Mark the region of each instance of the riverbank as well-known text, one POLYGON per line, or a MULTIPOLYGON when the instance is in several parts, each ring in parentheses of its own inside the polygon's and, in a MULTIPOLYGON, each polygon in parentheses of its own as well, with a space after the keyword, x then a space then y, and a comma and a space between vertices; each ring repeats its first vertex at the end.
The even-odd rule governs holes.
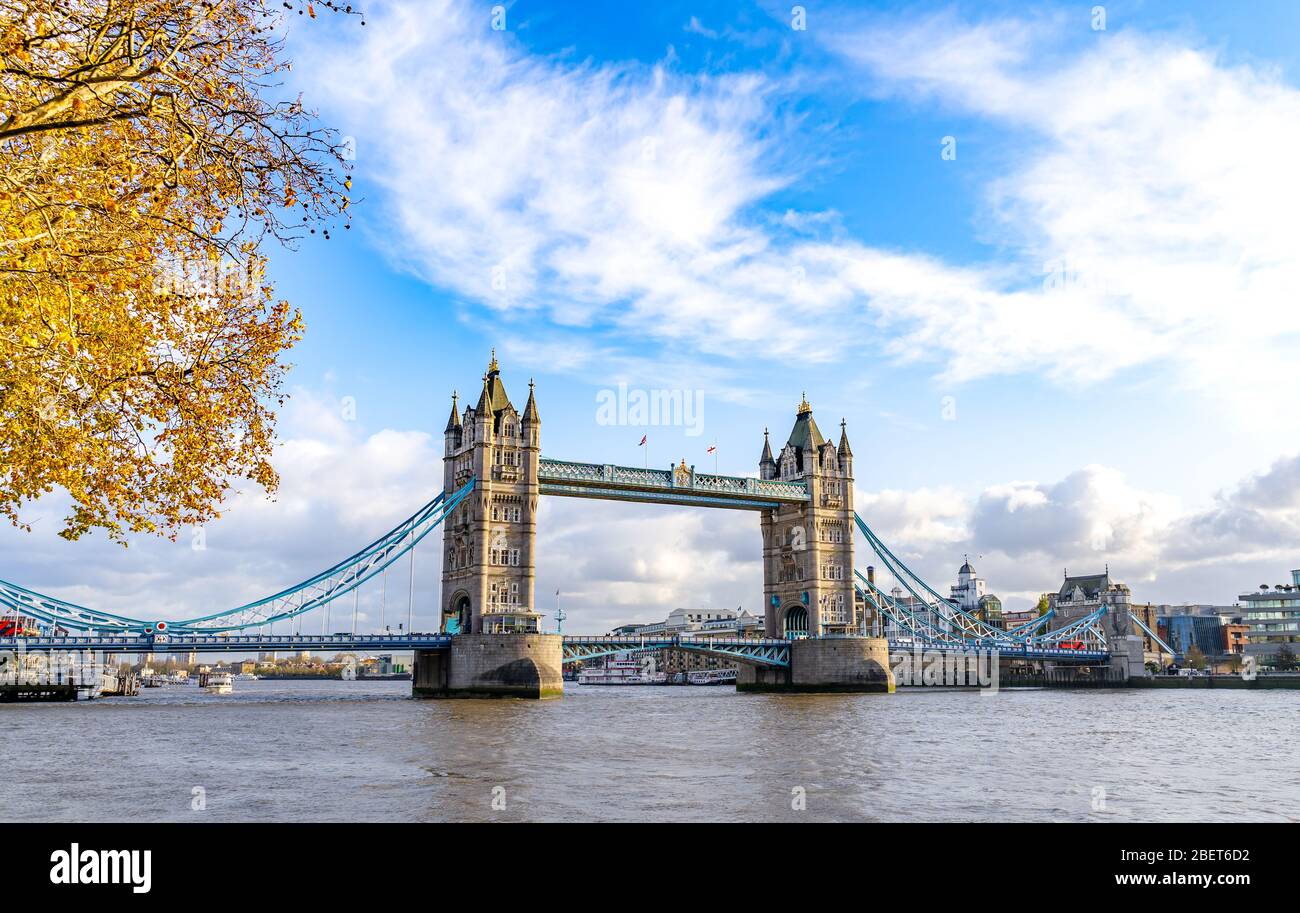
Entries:
POLYGON ((1258 675, 1249 679, 1244 678, 1239 674, 1189 677, 1173 676, 1160 676, 1129 680, 1128 687, 1179 689, 1300 689, 1300 674, 1282 674, 1258 675))

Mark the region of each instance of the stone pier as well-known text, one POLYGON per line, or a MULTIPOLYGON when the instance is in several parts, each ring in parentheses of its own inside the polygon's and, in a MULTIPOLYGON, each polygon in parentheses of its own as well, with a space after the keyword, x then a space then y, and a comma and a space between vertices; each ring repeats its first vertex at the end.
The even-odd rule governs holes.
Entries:
POLYGON ((754 692, 808 692, 894 693, 895 683, 890 666, 887 641, 882 638, 847 637, 793 640, 790 650, 790 667, 786 669, 741 664, 738 673, 736 690, 754 692))
POLYGON ((462 634, 454 638, 447 650, 416 651, 411 692, 414 697, 438 698, 461 697, 514 697, 530 699, 559 698, 562 694, 562 639, 560 635, 511 633, 507 634, 462 634))

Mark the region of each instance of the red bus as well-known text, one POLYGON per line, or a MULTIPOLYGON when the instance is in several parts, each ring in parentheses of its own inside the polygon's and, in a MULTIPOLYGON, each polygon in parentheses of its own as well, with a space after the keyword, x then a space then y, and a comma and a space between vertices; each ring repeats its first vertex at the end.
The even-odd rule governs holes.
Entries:
POLYGON ((28 619, 8 617, 0 619, 0 637, 23 637, 36 636, 40 633, 34 625, 30 624, 28 619))

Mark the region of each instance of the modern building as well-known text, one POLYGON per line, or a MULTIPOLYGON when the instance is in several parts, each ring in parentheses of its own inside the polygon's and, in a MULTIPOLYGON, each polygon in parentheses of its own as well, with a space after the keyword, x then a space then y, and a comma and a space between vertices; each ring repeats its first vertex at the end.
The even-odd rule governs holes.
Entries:
POLYGON ((1174 604, 1159 604, 1154 606, 1158 616, 1177 616, 1184 615, 1207 616, 1216 616, 1222 618, 1230 618, 1240 616, 1243 610, 1240 605, 1226 605, 1195 603, 1174 604))
POLYGON ((1246 655, 1257 657, 1263 664, 1271 664, 1283 647, 1300 656, 1300 570, 1291 570, 1292 583, 1270 587, 1263 584, 1258 592, 1242 594, 1239 598, 1243 624, 1248 625, 1246 655))
POLYGON ((1185 657, 1194 646, 1206 657, 1214 657, 1227 652, 1223 632, 1223 626, 1218 616, 1209 615, 1171 615, 1160 618, 1160 630, 1165 641, 1181 656, 1185 657))

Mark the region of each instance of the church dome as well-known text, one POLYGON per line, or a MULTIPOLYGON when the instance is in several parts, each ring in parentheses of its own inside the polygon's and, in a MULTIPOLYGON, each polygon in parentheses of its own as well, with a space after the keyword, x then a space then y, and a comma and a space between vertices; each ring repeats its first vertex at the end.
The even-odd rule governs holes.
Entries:
POLYGON ((968 560, 960 567, 958 574, 966 574, 975 575, 975 571, 968 560))

